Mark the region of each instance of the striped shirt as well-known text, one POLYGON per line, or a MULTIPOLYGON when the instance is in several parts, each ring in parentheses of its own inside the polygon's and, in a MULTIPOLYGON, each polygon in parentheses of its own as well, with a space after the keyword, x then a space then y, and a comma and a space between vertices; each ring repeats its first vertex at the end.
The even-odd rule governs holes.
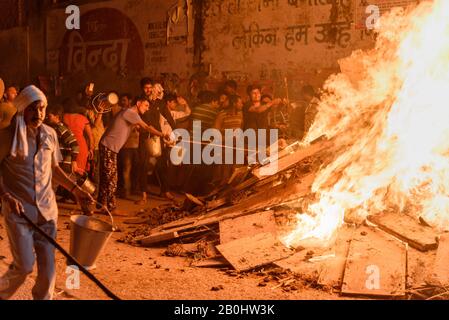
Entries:
POLYGON ((204 130, 209 128, 213 128, 215 123, 215 120, 218 114, 218 110, 214 109, 208 104, 203 104, 196 106, 193 111, 191 116, 193 121, 201 121, 202 129, 204 130))
POLYGON ((242 112, 238 112, 234 114, 229 112, 223 111, 217 116, 221 118, 222 128, 223 129, 242 129, 243 127, 243 114, 242 112))
POLYGON ((57 124, 51 126, 56 131, 59 143, 60 149, 63 159, 61 163, 67 165, 71 165, 72 162, 76 160, 79 153, 79 145, 72 131, 61 122, 57 124))

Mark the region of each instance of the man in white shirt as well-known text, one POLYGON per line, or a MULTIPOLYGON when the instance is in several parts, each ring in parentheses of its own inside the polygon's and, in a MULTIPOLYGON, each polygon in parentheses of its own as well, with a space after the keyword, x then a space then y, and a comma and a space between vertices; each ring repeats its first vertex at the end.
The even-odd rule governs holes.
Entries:
POLYGON ((2 138, 1 142, 7 144, 10 151, 0 159, 0 197, 2 201, 2 210, 8 235, 11 252, 14 259, 7 272, 0 279, 0 299, 9 299, 24 282, 28 274, 32 273, 35 259, 38 265, 38 273, 32 293, 34 299, 52 299, 55 282, 55 264, 54 247, 44 238, 33 230, 21 215, 24 214, 54 239, 56 235, 58 210, 52 184, 52 179, 65 188, 71 191, 80 203, 94 200, 68 178, 58 164, 62 158, 60 153, 57 135, 53 129, 43 123, 46 114, 47 100, 44 94, 37 88, 33 86, 29 86, 22 91, 14 101, 17 110, 17 114, 2 138))

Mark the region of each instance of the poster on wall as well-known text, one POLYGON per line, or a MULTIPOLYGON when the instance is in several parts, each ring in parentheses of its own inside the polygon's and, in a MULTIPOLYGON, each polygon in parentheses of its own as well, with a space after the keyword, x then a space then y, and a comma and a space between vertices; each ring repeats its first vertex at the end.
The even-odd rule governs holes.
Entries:
POLYGON ((168 10, 167 25, 167 44, 187 44, 188 36, 188 18, 187 1, 183 0, 179 0, 168 10))

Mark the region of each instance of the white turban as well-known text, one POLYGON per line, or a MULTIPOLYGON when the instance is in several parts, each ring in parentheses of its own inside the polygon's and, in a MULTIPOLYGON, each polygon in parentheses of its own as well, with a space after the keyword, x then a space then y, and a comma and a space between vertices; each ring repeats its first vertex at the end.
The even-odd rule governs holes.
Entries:
POLYGON ((39 89, 32 84, 21 91, 19 95, 14 99, 13 103, 17 109, 17 115, 15 132, 11 150, 11 156, 24 158, 28 156, 29 150, 27 138, 26 125, 24 118, 24 110, 31 104, 37 101, 42 101, 46 107, 47 105, 47 99, 44 93, 39 89))

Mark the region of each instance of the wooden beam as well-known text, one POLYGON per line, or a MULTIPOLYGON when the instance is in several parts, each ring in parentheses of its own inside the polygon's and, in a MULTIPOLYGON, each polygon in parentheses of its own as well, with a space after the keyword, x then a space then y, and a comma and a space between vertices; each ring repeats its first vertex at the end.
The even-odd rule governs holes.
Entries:
POLYGON ((238 271, 245 271, 274 262, 287 257, 294 253, 292 250, 286 247, 281 243, 270 233, 262 233, 254 236, 239 239, 217 246, 218 250, 231 265, 238 271))
POLYGON ((374 228, 363 227, 357 230, 357 234, 351 242, 345 269, 341 293, 349 295, 359 295, 384 297, 401 296, 405 296, 406 278, 407 254, 407 245, 399 240, 378 229, 374 228))
POLYGON ((370 215, 367 219, 378 226, 378 227, 386 232, 391 234, 408 243, 412 247, 423 252, 436 249, 438 245, 437 244, 435 232, 432 228, 426 226, 420 225, 418 219, 414 219, 404 214, 390 212, 386 213, 383 213, 379 215, 370 215))
POLYGON ((230 265, 228 261, 222 257, 216 257, 214 258, 210 258, 206 260, 197 261, 192 263, 191 266, 195 267, 206 268, 222 268, 229 267, 230 265))
POLYGON ((315 178, 315 174, 310 174, 299 179, 290 181, 282 185, 272 188, 268 194, 266 191, 261 191, 245 199, 234 206, 222 208, 194 217, 189 217, 162 225, 153 229, 152 232, 173 231, 179 231, 198 227, 198 226, 215 224, 223 220, 246 215, 270 206, 275 206, 288 201, 299 198, 309 193, 312 184, 315 178))
POLYGON ((177 232, 165 232, 161 233, 153 234, 138 241, 144 246, 148 246, 163 242, 165 241, 177 239, 179 236, 177 232))
POLYGON ((282 158, 278 159, 277 164, 277 170, 273 171, 271 175, 267 169, 274 164, 273 163, 257 168, 252 171, 253 175, 259 179, 263 179, 278 173, 287 169, 295 165, 301 161, 315 154, 332 146, 333 144, 332 142, 325 140, 311 145, 305 148, 300 149, 282 158))

